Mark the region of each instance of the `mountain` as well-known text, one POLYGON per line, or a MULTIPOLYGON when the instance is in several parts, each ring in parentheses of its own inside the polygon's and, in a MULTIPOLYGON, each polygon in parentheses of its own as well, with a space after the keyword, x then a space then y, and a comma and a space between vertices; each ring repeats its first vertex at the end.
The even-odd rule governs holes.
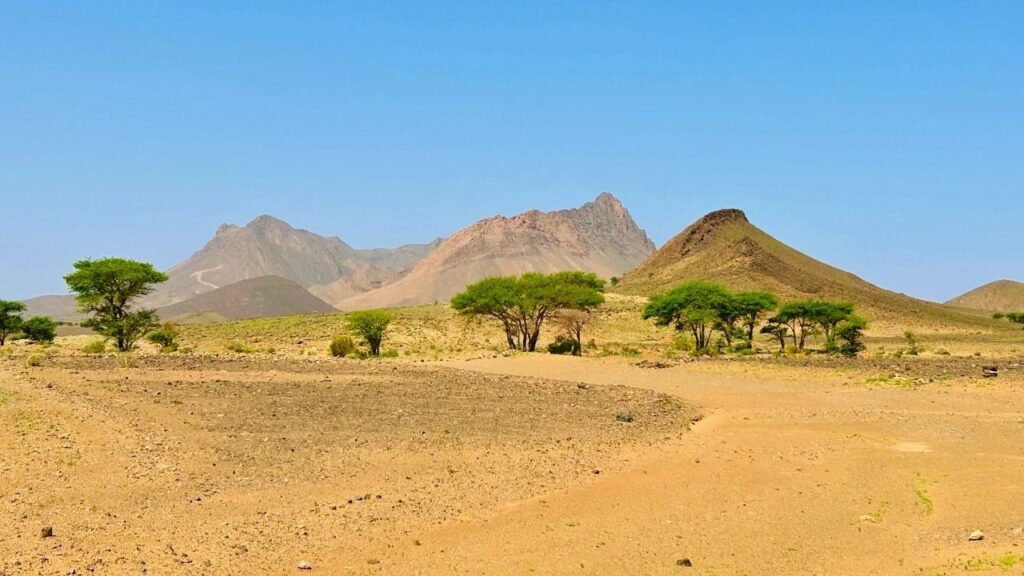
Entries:
POLYGON ((265 317, 276 317, 331 312, 338 310, 313 295, 296 282, 277 276, 269 275, 244 280, 200 294, 189 299, 158 309, 158 314, 161 320, 179 321, 198 318, 235 320, 265 317))
POLYGON ((814 259, 788 246, 751 224, 743 212, 734 208, 710 213, 688 227, 668 242, 637 268, 623 276, 615 291, 626 294, 649 295, 666 290, 686 280, 699 279, 718 281, 735 290, 766 290, 774 293, 784 300, 799 299, 831 299, 852 301, 858 305, 858 312, 872 320, 892 321, 893 326, 976 324, 980 319, 959 314, 938 304, 923 301, 882 289, 852 274, 814 259))
POLYGON ((169 279, 144 301, 147 306, 161 307, 247 279, 273 275, 289 279, 324 298, 334 301, 382 286, 400 277, 437 246, 439 241, 423 245, 409 245, 394 249, 357 250, 335 237, 324 237, 308 231, 294 228, 279 219, 264 215, 257 218, 245 226, 222 225, 211 240, 200 250, 168 271, 169 279))
POLYGON ((948 305, 979 310, 1007 312, 1013 312, 1024 311, 1024 282, 1008 280, 998 280, 969 291, 947 302, 948 305))
POLYGON ((483 220, 454 234, 423 259, 404 277, 381 288, 340 301, 335 305, 344 310, 417 305, 447 300, 471 283, 489 276, 519 274, 531 271, 547 273, 566 270, 590 271, 606 278, 619 275, 637 265, 654 251, 654 245, 643 230, 638 227, 622 204, 612 194, 604 193, 579 208, 546 213, 534 210, 512 217, 497 216, 483 220))
POLYGON ((57 321, 72 322, 78 322, 84 319, 85 315, 78 311, 75 296, 71 295, 45 295, 21 301, 26 306, 26 310, 21 314, 23 318, 29 318, 33 316, 48 316, 57 321))

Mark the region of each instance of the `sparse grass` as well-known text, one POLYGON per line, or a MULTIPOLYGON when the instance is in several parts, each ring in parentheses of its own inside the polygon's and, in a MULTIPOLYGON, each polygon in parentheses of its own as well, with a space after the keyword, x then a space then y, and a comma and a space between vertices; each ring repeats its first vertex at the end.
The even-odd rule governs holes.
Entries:
POLYGON ((924 515, 928 516, 932 514, 934 510, 934 503, 927 491, 926 487, 929 482, 918 473, 912 486, 915 496, 924 508, 924 515))
POLYGON ((248 354, 255 353, 256 349, 248 345, 238 342, 229 342, 224 345, 225 349, 229 351, 241 354, 248 354))

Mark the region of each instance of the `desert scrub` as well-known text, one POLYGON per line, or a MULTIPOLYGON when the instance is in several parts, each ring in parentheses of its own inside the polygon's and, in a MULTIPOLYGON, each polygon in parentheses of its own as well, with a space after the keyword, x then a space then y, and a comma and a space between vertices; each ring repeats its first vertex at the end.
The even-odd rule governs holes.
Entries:
POLYGON ((88 354, 101 354, 105 353, 106 349, 106 340, 95 340, 86 344, 82 349, 83 353, 88 354))
POLYGON ((352 338, 348 336, 335 336, 331 341, 329 347, 330 354, 334 357, 347 357, 357 351, 356 344, 352 338))
POLYGON ((924 515, 927 516, 931 515, 934 510, 934 504, 925 487, 930 483, 918 473, 912 487, 915 495, 924 508, 924 515))
POLYGON ((381 354, 381 357, 386 358, 399 358, 399 350, 392 348, 384 350, 381 354))
POLYGON ((40 354, 34 354, 29 356, 26 360, 26 365, 30 367, 41 367, 45 359, 45 356, 40 354))
POLYGON ((230 342, 225 345, 225 349, 229 351, 241 354, 250 354, 256 352, 254 348, 245 344, 238 342, 230 342))

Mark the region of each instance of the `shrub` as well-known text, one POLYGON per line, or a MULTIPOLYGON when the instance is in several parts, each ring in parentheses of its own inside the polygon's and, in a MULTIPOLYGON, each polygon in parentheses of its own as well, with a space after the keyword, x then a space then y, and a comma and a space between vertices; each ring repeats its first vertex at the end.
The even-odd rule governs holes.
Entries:
POLYGON ((37 343, 46 343, 53 342, 56 336, 56 325, 53 320, 45 316, 35 316, 22 323, 21 330, 25 335, 28 340, 37 343))
POLYGON ((847 357, 855 357, 866 348, 863 342, 863 330, 867 327, 867 323, 864 319, 851 315, 850 317, 839 324, 836 328, 836 336, 841 342, 838 349, 839 353, 847 357))
POLYGON ((178 348, 177 338, 180 332, 173 323, 168 322, 163 324, 160 328, 148 334, 146 337, 149 341, 159 346, 162 352, 175 352, 178 348))
POLYGON ((33 367, 37 367, 41 366, 45 358, 42 354, 35 354, 28 357, 26 361, 27 366, 33 367))
POLYGON ((90 342, 83 347, 82 351, 87 354, 103 354, 106 350, 106 340, 95 340, 90 342))
POLYGON ((790 344, 785 347, 785 355, 791 357, 801 354, 802 350, 796 345, 790 344))
POLYGON ((376 356, 380 355, 380 347, 390 324, 394 320, 394 315, 388 312, 380 310, 368 310, 350 314, 347 318, 349 329, 361 336, 368 346, 371 355, 376 356))
POLYGON ((934 349, 934 353, 935 355, 944 356, 949 356, 950 352, 946 349, 941 347, 934 349))
POLYGON ((225 345, 226 349, 230 351, 242 354, 247 354, 254 353, 255 349, 249 346, 242 343, 236 342, 230 342, 225 345))
POLYGON ((679 334, 673 339, 672 348, 678 351, 686 352, 690 352, 694 350, 694 341, 688 334, 679 334))
POLYGON ((348 336, 335 336, 331 341, 329 347, 330 354, 334 357, 347 357, 357 351, 356 345, 353 339, 348 336))
POLYGON ((918 346, 918 341, 916 336, 913 332, 909 331, 905 331, 904 336, 908 346, 906 354, 914 356, 919 355, 920 349, 918 346))
POLYGON ((1004 318, 1005 314, 1002 312, 996 312, 992 314, 992 318, 995 320, 1000 320, 1004 318))
POLYGON ((381 357, 388 358, 399 358, 399 353, 397 349, 392 348, 384 350, 381 354, 381 357))
POLYGON ((558 335, 553 342, 548 345, 548 352, 551 354, 568 355, 577 355, 579 352, 579 347, 578 342, 574 339, 564 335, 558 335))

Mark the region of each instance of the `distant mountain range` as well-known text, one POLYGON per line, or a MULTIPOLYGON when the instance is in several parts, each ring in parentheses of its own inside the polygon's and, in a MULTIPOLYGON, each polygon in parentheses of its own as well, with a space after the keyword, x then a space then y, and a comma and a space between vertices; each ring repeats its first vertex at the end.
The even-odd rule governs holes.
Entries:
MULTIPOLYGON (((446 301, 469 284, 488 276, 567 270, 591 271, 606 279, 622 276, 614 290, 625 294, 650 295, 689 279, 713 279, 736 289, 769 290, 784 299, 824 298, 854 301, 862 312, 876 319, 898 319, 901 324, 975 323, 982 317, 884 290, 858 277, 814 259, 786 245, 751 224, 742 210, 721 210, 702 217, 658 250, 618 199, 607 192, 577 208, 548 212, 533 210, 514 216, 486 218, 443 239, 391 248, 356 250, 337 237, 327 237, 296 228, 266 214, 241 227, 223 224, 208 243, 188 259, 168 270, 170 279, 144 300, 144 305, 158 309, 163 318, 190 320, 235 319, 415 305, 446 301)), ((1001 280, 949 301, 952 306, 985 310, 1024 310, 1024 283, 1001 280)), ((80 320, 71 296, 46 296, 27 300, 28 315, 43 314, 62 320, 80 320)))

